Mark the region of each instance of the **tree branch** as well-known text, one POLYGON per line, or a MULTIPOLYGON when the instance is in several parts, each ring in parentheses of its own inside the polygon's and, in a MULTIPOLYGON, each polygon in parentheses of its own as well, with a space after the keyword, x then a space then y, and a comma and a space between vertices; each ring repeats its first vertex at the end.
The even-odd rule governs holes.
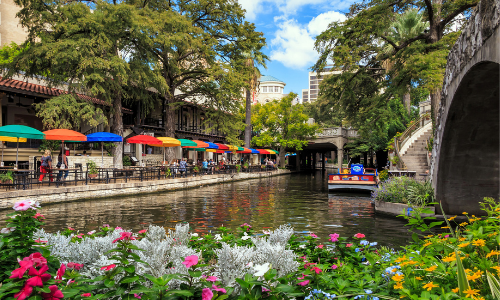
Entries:
POLYGON ((441 21, 439 22, 438 27, 441 30, 450 22, 457 16, 464 11, 477 5, 477 3, 475 4, 468 4, 460 6, 459 8, 450 14, 445 18, 441 21))
POLYGON ((434 23, 434 10, 432 5, 432 1, 430 0, 424 0, 425 4, 426 4, 429 20, 429 24, 431 28, 433 27, 434 23))

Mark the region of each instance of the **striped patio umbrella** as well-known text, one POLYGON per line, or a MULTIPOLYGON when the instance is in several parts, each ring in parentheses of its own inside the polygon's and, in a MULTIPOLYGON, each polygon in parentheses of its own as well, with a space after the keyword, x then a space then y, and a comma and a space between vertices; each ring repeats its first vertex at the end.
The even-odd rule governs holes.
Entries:
POLYGON ((181 142, 181 146, 184 147, 196 147, 197 145, 196 143, 191 140, 185 139, 177 139, 181 142))
POLYGON ((183 146, 183 148, 205 148, 209 147, 209 144, 205 142, 198 140, 191 140, 197 145, 195 146, 183 146))
POLYGON ((270 152, 264 149, 256 149, 259 153, 260 154, 272 154, 270 152))
POLYGON ((226 145, 218 143, 215 143, 215 145, 217 145, 219 147, 218 150, 229 150, 229 147, 226 145))
POLYGON ((181 146, 181 141, 177 139, 169 137, 158 137, 159 140, 163 142, 162 143, 161 145, 157 144, 152 144, 149 146, 162 147, 163 149, 163 154, 164 158, 163 162, 165 162, 165 148, 168 147, 176 147, 181 146))
MULTIPOLYGON (((25 138, 19 138, 19 140, 15 137, 10 137, 0 136, 0 141, 5 142, 27 142, 27 139, 25 138)), ((2 146, 1 162, 0 165, 1 166, 3 167, 4 165, 3 159, 4 147, 2 146)))

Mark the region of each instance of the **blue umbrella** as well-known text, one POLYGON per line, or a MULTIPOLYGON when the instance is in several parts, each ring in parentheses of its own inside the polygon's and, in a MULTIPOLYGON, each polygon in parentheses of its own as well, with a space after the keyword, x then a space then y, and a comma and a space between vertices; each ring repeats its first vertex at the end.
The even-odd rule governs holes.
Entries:
POLYGON ((251 148, 248 148, 252 151, 251 154, 259 154, 261 153, 256 150, 251 148))
POLYGON ((205 148, 212 149, 219 149, 219 146, 213 143, 209 142, 204 142, 207 143, 209 146, 205 148))
POLYGON ((87 142, 101 142, 102 166, 104 165, 103 162, 103 142, 123 142, 123 138, 120 136, 112 133, 106 132, 98 132, 87 135, 87 142))

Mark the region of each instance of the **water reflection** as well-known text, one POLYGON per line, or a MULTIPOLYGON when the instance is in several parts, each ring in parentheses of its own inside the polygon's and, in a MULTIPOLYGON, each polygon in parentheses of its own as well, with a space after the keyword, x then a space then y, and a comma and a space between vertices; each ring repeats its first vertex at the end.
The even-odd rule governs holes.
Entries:
POLYGON ((258 230, 275 228, 282 224, 291 224, 298 233, 314 232, 325 240, 328 234, 336 232, 344 236, 361 232, 367 235, 368 239, 384 245, 401 245, 410 239, 402 221, 375 215, 373 206, 367 194, 328 194, 325 174, 317 173, 298 174, 214 185, 187 190, 136 196, 128 196, 49 205, 42 206, 46 219, 46 231, 56 231, 68 226, 84 231, 93 230, 104 223, 138 231, 152 224, 173 228, 177 222, 189 222, 195 232, 204 233, 222 225, 232 228, 236 228, 243 223, 248 223, 258 230))

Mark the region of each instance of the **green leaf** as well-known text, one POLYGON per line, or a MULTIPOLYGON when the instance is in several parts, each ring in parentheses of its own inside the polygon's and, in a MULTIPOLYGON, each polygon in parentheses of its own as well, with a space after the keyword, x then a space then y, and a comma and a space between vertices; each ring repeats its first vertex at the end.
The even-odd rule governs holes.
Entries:
POLYGON ((104 284, 106 287, 111 288, 115 284, 114 280, 108 278, 104 280, 104 284))
POLYGON ((457 269, 457 274, 459 291, 461 296, 464 297, 464 293, 463 292, 468 289, 469 289, 469 285, 465 271, 462 263, 460 257, 459 253, 455 250, 457 269))
POLYGON ((180 295, 188 297, 193 296, 193 293, 189 291, 185 290, 172 290, 167 292, 167 295, 171 295, 175 294, 176 295, 180 295))
POLYGON ((135 271, 135 267, 134 265, 131 265, 124 267, 124 270, 128 273, 134 273, 135 271))
POLYGON ((196 271, 188 270, 188 274, 189 273, 191 277, 197 278, 201 277, 202 273, 201 271, 196 271))
POLYGON ((281 292, 290 293, 295 291, 295 288, 293 286, 285 284, 278 284, 274 290, 281 292))
POLYGON ((487 279, 490 289, 491 293, 495 300, 496 299, 500 299, 500 283, 490 272, 486 271, 487 279))
POLYGON ((140 277, 138 276, 129 276, 122 278, 120 281, 120 283, 129 283, 134 282, 138 280, 139 280, 140 277))

